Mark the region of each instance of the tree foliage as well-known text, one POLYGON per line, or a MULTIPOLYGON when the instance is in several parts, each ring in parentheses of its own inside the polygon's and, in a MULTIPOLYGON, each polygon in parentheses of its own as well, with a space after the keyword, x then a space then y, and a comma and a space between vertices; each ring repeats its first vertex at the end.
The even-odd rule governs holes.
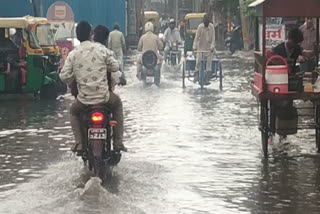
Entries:
POLYGON ((232 14, 236 13, 239 7, 239 0, 222 0, 221 3, 226 10, 228 8, 230 10, 231 14, 232 14))

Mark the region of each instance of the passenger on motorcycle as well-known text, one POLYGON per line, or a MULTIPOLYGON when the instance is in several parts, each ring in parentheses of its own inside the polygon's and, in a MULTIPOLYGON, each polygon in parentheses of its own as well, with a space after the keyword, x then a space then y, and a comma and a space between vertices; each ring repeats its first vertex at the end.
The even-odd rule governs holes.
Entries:
POLYGON ((123 138, 123 112, 121 99, 115 94, 108 90, 107 72, 117 72, 119 69, 119 64, 111 55, 109 50, 101 45, 90 41, 91 25, 85 21, 81 21, 77 26, 76 31, 77 37, 81 44, 69 54, 60 75, 60 77, 63 82, 70 83, 74 80, 76 81, 79 94, 70 109, 71 119, 71 124, 75 139, 76 144, 73 149, 74 152, 82 152, 84 148, 85 144, 83 137, 81 122, 81 113, 85 111, 89 106, 96 105, 104 105, 110 109, 112 113, 113 119, 117 121, 117 125, 114 129, 113 137, 114 139, 114 151, 126 151, 126 149, 122 142, 123 138))
MULTIPOLYGON (((94 30, 93 39, 94 42, 98 42, 97 43, 106 47, 109 35, 109 29, 106 27, 102 25, 98 25, 94 30)), ((107 76, 108 80, 109 91, 113 92, 117 84, 121 85, 125 85, 126 83, 126 81, 122 72, 118 71, 119 72, 111 72, 113 73, 108 72, 107 76)), ((119 58, 115 58, 117 57, 113 55, 114 58, 118 60, 119 65, 122 63, 119 58)))
MULTIPOLYGON (((166 30, 164 34, 164 39, 165 45, 164 54, 165 60, 166 62, 171 49, 173 43, 176 43, 177 45, 181 44, 181 40, 180 31, 176 27, 176 23, 174 19, 170 19, 169 26, 166 30)), ((179 49, 179 60, 181 57, 181 52, 179 49)))
POLYGON ((141 79, 142 65, 142 56, 144 52, 149 51, 149 50, 153 51, 157 54, 158 60, 157 69, 161 70, 162 57, 159 53, 159 51, 163 49, 163 44, 157 35, 153 33, 154 29, 153 25, 151 22, 147 22, 145 26, 145 33, 140 39, 138 45, 138 51, 143 53, 139 55, 138 54, 137 61, 137 75, 136 75, 138 79, 141 79))

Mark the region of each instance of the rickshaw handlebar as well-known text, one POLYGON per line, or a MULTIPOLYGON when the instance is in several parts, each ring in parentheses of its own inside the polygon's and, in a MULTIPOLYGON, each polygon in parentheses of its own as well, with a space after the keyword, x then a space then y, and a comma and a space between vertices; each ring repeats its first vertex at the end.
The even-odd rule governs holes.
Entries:
POLYGON ((194 51, 194 53, 212 53, 214 51, 194 51))

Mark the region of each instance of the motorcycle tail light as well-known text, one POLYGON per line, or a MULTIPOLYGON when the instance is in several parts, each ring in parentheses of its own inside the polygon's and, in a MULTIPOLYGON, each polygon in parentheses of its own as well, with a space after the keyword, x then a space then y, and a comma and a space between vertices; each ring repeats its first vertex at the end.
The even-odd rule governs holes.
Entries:
POLYGON ((104 115, 98 112, 96 112, 92 114, 91 119, 92 122, 98 124, 103 122, 104 120, 104 115))

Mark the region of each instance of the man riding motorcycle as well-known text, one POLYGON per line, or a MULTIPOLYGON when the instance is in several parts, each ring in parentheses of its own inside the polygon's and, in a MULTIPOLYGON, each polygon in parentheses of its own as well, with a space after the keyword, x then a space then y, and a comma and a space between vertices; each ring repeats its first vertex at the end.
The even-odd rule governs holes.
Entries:
POLYGON ((89 41, 91 31, 91 27, 89 23, 85 21, 81 21, 77 26, 76 31, 77 37, 81 44, 76 49, 69 53, 60 75, 62 82, 71 83, 75 80, 77 84, 77 88, 79 93, 75 101, 70 108, 71 120, 71 124, 75 139, 76 144, 73 149, 74 152, 80 153, 84 150, 85 144, 83 137, 81 122, 81 113, 85 111, 89 106, 96 105, 104 105, 110 109, 113 115, 113 119, 117 121, 117 125, 114 129, 113 137, 114 141, 114 150, 118 152, 121 150, 124 151, 128 151, 122 142, 123 138, 123 116, 122 101, 116 94, 109 92, 108 87, 107 72, 117 72, 119 69, 119 64, 111 55, 109 50, 100 44, 89 41))
MULTIPOLYGON (((174 19, 170 19, 169 26, 166 30, 164 34, 164 38, 165 46, 164 53, 165 61, 166 61, 171 49, 171 44, 175 43, 180 44, 181 44, 181 40, 180 31, 176 27, 176 23, 174 19)), ((179 51, 179 59, 181 56, 181 51, 179 51)))
POLYGON ((147 22, 145 25, 145 33, 140 39, 138 45, 138 51, 141 52, 142 52, 142 54, 138 55, 137 62, 137 78, 140 79, 141 79, 142 66, 142 56, 144 52, 149 51, 149 50, 154 51, 157 55, 158 59, 157 66, 157 68, 155 68, 160 70, 160 67, 162 62, 162 58, 160 54, 159 55, 159 51, 163 49, 163 44, 157 35, 153 33, 154 29, 153 25, 151 22, 147 22))

